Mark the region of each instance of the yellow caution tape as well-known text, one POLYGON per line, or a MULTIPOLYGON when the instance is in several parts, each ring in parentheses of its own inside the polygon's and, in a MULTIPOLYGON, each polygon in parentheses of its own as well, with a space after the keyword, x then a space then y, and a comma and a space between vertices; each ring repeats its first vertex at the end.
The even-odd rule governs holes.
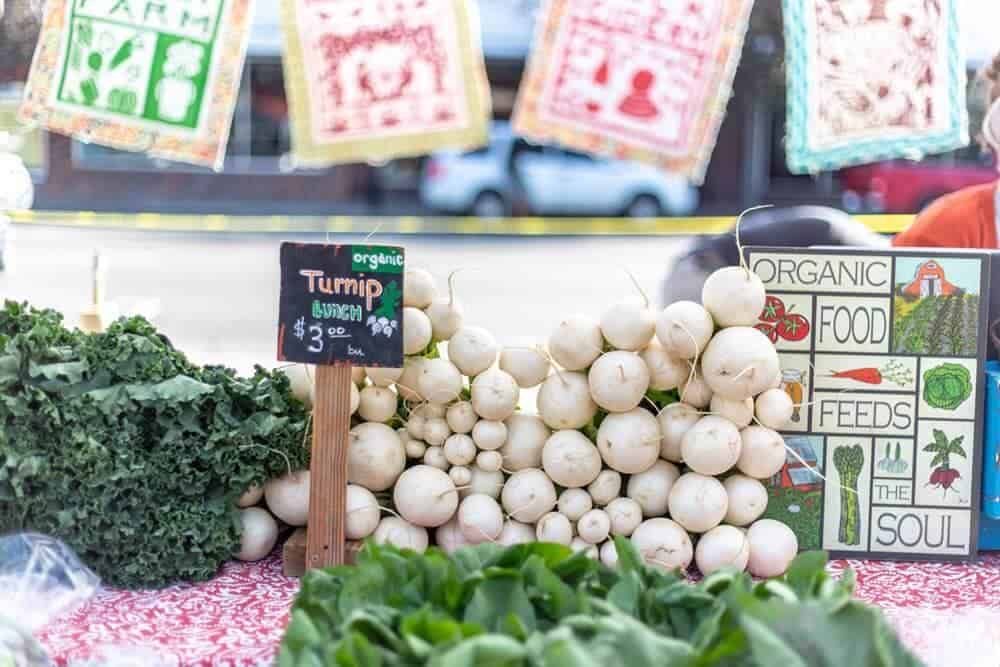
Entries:
MULTIPOLYGON (((486 219, 470 217, 284 216, 253 216, 142 214, 47 211, 15 211, 10 217, 17 224, 132 230, 253 233, 311 233, 366 234, 376 231, 385 235, 408 234, 516 235, 537 236, 565 235, 602 236, 704 235, 726 232, 732 228, 736 216, 640 219, 618 218, 547 218, 531 217, 500 219, 486 219)), ((913 219, 913 215, 876 215, 856 217, 877 233, 896 233, 906 228, 913 219)))

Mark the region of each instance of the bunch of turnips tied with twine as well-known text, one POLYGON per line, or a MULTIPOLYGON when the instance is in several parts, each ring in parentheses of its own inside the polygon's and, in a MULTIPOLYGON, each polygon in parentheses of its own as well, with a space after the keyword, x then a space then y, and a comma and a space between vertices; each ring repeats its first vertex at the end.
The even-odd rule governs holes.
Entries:
MULTIPOLYGON (((543 346, 504 346, 488 331, 469 322, 456 293, 454 272, 444 293, 425 269, 405 270, 402 324, 404 363, 401 368, 355 368, 352 386, 345 535, 354 542, 368 539, 422 552, 432 543, 450 553, 463 546, 489 542, 505 545, 537 541, 564 544, 613 566, 617 560, 615 536, 629 538, 649 565, 665 569, 686 568, 694 561, 704 574, 730 566, 764 577, 783 574, 799 549, 794 533, 783 523, 762 517, 769 498, 764 483, 783 468, 788 450, 779 431, 788 423, 796 405, 782 388, 779 358, 771 338, 757 326, 768 302, 763 282, 743 265, 719 269, 705 284, 701 303, 682 300, 657 313, 644 295, 609 305, 597 318, 571 314, 560 321, 543 346), (535 390, 535 415, 520 400, 523 390, 535 390)), ((304 469, 268 482, 263 491, 271 514, 293 526, 308 521, 309 473, 304 469)), ((261 507, 244 510, 243 558, 261 558, 273 548, 276 524, 261 507)), ((315 397, 311 366, 295 364, 284 369, 292 378, 294 392, 307 403, 315 397)), ((256 504, 258 489, 246 496, 244 504, 256 504)))

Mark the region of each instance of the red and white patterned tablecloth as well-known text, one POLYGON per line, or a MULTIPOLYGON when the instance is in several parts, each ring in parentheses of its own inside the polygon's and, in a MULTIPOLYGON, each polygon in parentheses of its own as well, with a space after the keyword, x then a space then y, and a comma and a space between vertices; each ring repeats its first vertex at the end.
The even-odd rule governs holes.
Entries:
MULTIPOLYGON (((278 557, 252 564, 229 563, 215 580, 200 584, 175 586, 165 590, 141 592, 103 591, 87 605, 42 631, 40 641, 63 666, 92 656, 97 652, 141 649, 159 657, 165 665, 246 666, 269 664, 274 657, 298 583, 282 575, 278 557)), ((983 556, 975 564, 916 564, 862 561, 836 561, 829 566, 836 573, 849 566, 857 572, 858 598, 881 607, 900 633, 903 641, 931 666, 995 667, 1000 664, 1000 554, 983 556)))

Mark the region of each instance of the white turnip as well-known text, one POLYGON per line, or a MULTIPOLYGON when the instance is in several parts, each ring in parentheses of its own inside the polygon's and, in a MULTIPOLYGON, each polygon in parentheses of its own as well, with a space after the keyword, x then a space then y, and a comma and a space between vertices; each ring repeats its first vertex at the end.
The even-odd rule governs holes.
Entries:
POLYGON ((778 521, 770 519, 761 519, 751 525, 746 534, 750 551, 748 569, 756 577, 767 578, 780 576, 785 573, 798 551, 797 537, 789 527, 778 521))
POLYGON ((592 398, 598 406, 612 412, 627 412, 637 407, 642 401, 650 382, 649 371, 644 361, 636 353, 623 351, 614 351, 605 354, 596 360, 591 367, 588 374, 588 382, 592 398))
POLYGON ((446 415, 446 406, 442 404, 426 402, 417 406, 412 410, 413 414, 418 414, 422 416, 426 419, 430 419, 437 418, 444 419, 446 415))
POLYGON ((417 440, 422 440, 424 436, 424 428, 426 420, 422 415, 411 412, 406 421, 406 430, 410 437, 417 440))
POLYGON ((429 445, 436 446, 442 446, 447 439, 452 434, 445 419, 441 417, 434 417, 426 419, 423 430, 424 441, 429 445))
POLYGON ((720 524, 728 511, 728 497, 724 487, 720 481, 714 478, 696 473, 689 472, 682 475, 674 484, 669 496, 668 505, 671 518, 691 533, 704 533, 720 524))
POLYGON ((247 508, 258 504, 263 497, 264 493, 264 488, 261 486, 253 483, 240 497, 237 501, 237 506, 241 508, 247 508))
POLYGON ((768 494, 766 489, 760 481, 744 475, 736 474, 728 477, 724 480, 723 484, 728 496, 728 509, 724 519, 726 523, 736 526, 746 526, 757 520, 765 512, 768 502, 768 494))
POLYGON ((766 479, 778 473, 786 463, 786 450, 784 440, 780 434, 771 429, 760 426, 752 425, 742 430, 741 434, 742 446, 741 454, 737 462, 737 466, 742 473, 757 479, 766 479))
POLYGON ((760 425, 777 431, 783 429, 790 423, 795 407, 793 400, 785 390, 773 388, 765 391, 756 398, 756 415, 760 425))
POLYGON ((599 544, 603 542, 608 538, 611 526, 611 521, 606 511, 599 509, 592 509, 582 516, 577 524, 577 532, 580 538, 591 544, 599 544))
POLYGON ((459 503, 459 497, 453 481, 447 473, 428 465, 418 465, 403 471, 393 489, 393 500, 395 508, 402 518, 416 526, 429 527, 437 527, 448 521, 454 514, 459 503))
POLYGON ((515 411, 519 400, 520 390, 514 378, 509 374, 497 368, 490 368, 479 374, 471 384, 471 402, 476 413, 484 419, 495 421, 501 421, 512 415, 515 411))
POLYGON ((471 402, 465 401, 461 401, 448 406, 446 413, 446 421, 450 429, 454 433, 467 434, 471 433, 478 419, 471 402))
POLYGON ((345 524, 345 537, 350 540, 362 540, 373 534, 379 524, 381 512, 376 496, 370 491, 358 485, 347 484, 345 524))
POLYGON ((743 400, 754 397, 769 388, 774 375, 781 367, 776 349, 766 335, 753 327, 732 327, 718 332, 709 343, 702 357, 701 369, 705 382, 714 393, 733 400, 743 400))
POLYGON ((648 368, 650 379, 649 388, 665 391, 677 388, 687 381, 690 374, 690 361, 669 355, 659 341, 655 339, 646 348, 641 351, 640 356, 648 368))
POLYGON ((350 393, 349 404, 350 414, 353 415, 357 412, 360 406, 360 392, 357 386, 352 383, 350 387, 350 393))
POLYGON ((646 564, 664 571, 688 568, 693 557, 693 546, 686 530, 672 520, 665 518, 651 518, 641 523, 632 534, 631 540, 646 564))
POLYGON ((423 309, 429 305, 436 295, 435 280, 429 272, 420 268, 412 268, 405 271, 403 283, 404 287, 403 304, 405 306, 423 309))
POLYGON ((463 487, 470 484, 472 477, 470 469, 463 465, 453 465, 447 472, 456 486, 457 487, 463 487))
POLYGON ((471 544, 476 544, 495 541, 502 531, 504 523, 504 518, 502 510, 496 500, 486 494, 471 494, 462 500, 458 510, 459 526, 465 539, 471 544))
POLYGON ((588 378, 584 373, 562 371, 549 376, 542 384, 537 395, 537 407, 539 415, 548 427, 556 430, 581 428, 590 422, 597 412, 598 407, 591 396, 588 378))
POLYGON ((397 390, 400 396, 409 401, 420 400, 423 398, 419 393, 418 384, 423 365, 428 360, 419 356, 404 357, 403 371, 396 383, 397 390))
POLYGON ((390 516, 382 519, 373 535, 374 542, 378 544, 390 544, 401 549, 409 549, 419 553, 426 551, 429 543, 429 535, 425 528, 413 525, 400 518, 390 516))
POLYGON ((643 510, 639 503, 630 498, 615 498, 604 508, 610 520, 610 534, 618 536, 629 537, 643 520, 643 510))
POLYGON ((404 445, 397 434, 385 424, 365 422, 351 428, 347 454, 348 478, 349 483, 358 484, 372 491, 382 491, 391 487, 396 481, 406 464, 406 453, 404 445))
POLYGON ((465 376, 474 377, 491 367, 495 363, 498 353, 498 346, 494 337, 487 330, 477 327, 463 327, 454 334, 448 344, 448 357, 459 369, 465 376))
POLYGON ((446 472, 451 466, 444 453, 443 447, 439 446, 431 446, 426 448, 423 458, 423 464, 439 469, 446 472))
POLYGON ((540 517, 549 512, 555 507, 557 500, 555 487, 547 475, 541 469, 526 469, 515 472, 505 483, 501 493, 501 497, 504 510, 514 519, 529 523, 536 523, 540 517))
POLYGON ((552 434, 545 443, 542 452, 542 466, 546 473, 556 484, 567 488, 584 487, 591 483, 601 471, 602 463, 601 455, 593 443, 581 432, 574 430, 562 430, 552 434))
POLYGON ((448 297, 434 297, 424 310, 432 324, 433 339, 440 341, 449 341, 461 327, 464 319, 464 310, 460 303, 455 299, 454 278, 457 272, 452 272, 448 279, 449 291, 448 297))
POLYGON ((286 524, 293 526, 304 526, 307 522, 309 510, 310 482, 310 472, 306 470, 299 470, 270 481, 265 484, 264 495, 267 506, 271 513, 286 524))
POLYGON ((457 367, 448 360, 438 358, 427 360, 421 367, 416 389, 424 399, 433 404, 443 405, 451 402, 458 398, 463 388, 463 378, 457 367))
POLYGON ((713 396, 712 390, 706 381, 702 373, 699 369, 695 369, 682 384, 679 393, 681 401, 701 410, 708 408, 713 396))
POLYGON ((722 397, 721 395, 714 395, 711 400, 709 410, 713 414, 719 417, 726 419, 740 429, 746 427, 753 421, 754 413, 754 402, 752 398, 748 398, 743 400, 734 400, 722 397))
POLYGON ((507 426, 504 422, 491 421, 487 420, 479 420, 474 426, 472 433, 472 437, 477 446, 483 450, 490 451, 499 449, 504 446, 509 436, 509 430, 507 426))
POLYGON ((702 574, 707 575, 724 568, 734 568, 740 571, 746 569, 750 555, 749 541, 742 530, 728 525, 720 525, 707 532, 699 539, 695 552, 695 561, 702 574))
POLYGON ((647 345, 654 336, 656 327, 656 316, 649 307, 648 303, 631 299, 619 303, 609 308, 602 314, 599 326, 604 338, 614 347, 619 350, 638 351, 647 345))
POLYGON ((504 460, 504 466, 509 470, 514 471, 531 467, 535 468, 541 467, 543 447, 552 433, 539 416, 516 413, 508 418, 504 423, 506 427, 505 441, 499 450, 504 460))
POLYGON ((435 544, 439 547, 446 553, 451 554, 459 549, 469 545, 469 542, 466 540, 458 523, 458 517, 455 516, 447 522, 435 530, 435 544))
POLYGON ((734 424, 725 418, 712 415, 705 415, 683 436, 681 450, 684 462, 692 471, 710 476, 719 475, 731 469, 740 458, 742 443, 740 432, 734 424))
POLYGON ((430 343, 432 339, 432 327, 429 319, 423 311, 412 307, 404 307, 402 320, 403 336, 403 351, 405 355, 413 355, 421 353, 430 343))
POLYGON ((368 386, 361 390, 358 414, 364 421, 383 423, 387 422, 396 414, 397 406, 397 394, 388 388, 373 386, 368 386))
POLYGON ((610 503, 611 501, 620 496, 622 484, 622 478, 620 473, 614 470, 605 469, 600 472, 598 477, 586 488, 594 504, 602 507, 610 503))
POLYGON ((536 536, 538 541, 543 542, 554 543, 569 546, 573 540, 574 534, 573 527, 569 519, 564 515, 558 512, 549 512, 540 518, 536 526, 536 536))
POLYGON ((240 517, 242 528, 240 543, 240 548, 235 557, 242 561, 258 561, 269 555, 277 542, 278 534, 278 527, 277 523, 271 514, 262 508, 252 507, 240 510, 240 517))
POLYGON ((583 552, 588 557, 595 560, 599 559, 599 552, 596 546, 587 542, 579 537, 574 537, 570 544, 570 548, 575 552, 583 552))
POLYGON ((304 404, 307 409, 312 409, 315 396, 315 366, 304 364, 289 364, 278 369, 287 376, 290 383, 290 388, 293 396, 304 404))
POLYGON ((558 501, 558 511, 572 521, 578 521, 584 514, 592 509, 593 503, 590 493, 583 489, 573 488, 564 490, 559 496, 558 501))
POLYGON ((684 436, 702 417, 696 408, 685 403, 675 403, 667 406, 660 412, 657 418, 662 434, 660 446, 660 454, 661 458, 678 464, 683 461, 681 445, 684 436))
POLYGON ((408 459, 419 459, 423 458, 426 452, 427 448, 426 444, 420 440, 409 439, 405 445, 405 451, 408 459))
POLYGON ((660 451, 661 433, 656 417, 642 408, 636 408, 628 412, 608 414, 598 428, 597 446, 606 465, 620 473, 635 474, 649 469, 659 457, 660 451))
POLYGON ((513 545, 531 543, 536 541, 536 536, 534 526, 513 520, 509 519, 505 521, 504 526, 500 534, 496 540, 496 544, 506 547, 515 546, 513 545))
POLYGON ((710 275, 705 282, 702 291, 702 302, 719 327, 753 326, 758 320, 764 308, 766 300, 765 286, 759 277, 747 269, 737 266, 732 266, 719 269, 710 275))
POLYGON ((548 375, 551 368, 551 364, 548 358, 538 349, 510 346, 503 349, 500 356, 499 368, 508 373, 514 378, 520 388, 532 388, 542 383, 548 375))
POLYGON ((401 378, 403 372, 403 368, 397 368, 367 367, 364 369, 366 375, 376 387, 390 387, 401 378))
POLYGON ((357 366, 352 366, 351 375, 352 383, 360 387, 364 385, 365 379, 365 372, 363 367, 357 366))
POLYGON ((608 568, 615 569, 618 564, 618 556, 615 544, 611 539, 602 545, 599 550, 599 556, 602 563, 608 568))
POLYGON ((626 496, 640 506, 642 517, 653 517, 665 515, 667 511, 669 494, 675 482, 680 476, 680 471, 675 465, 663 460, 657 460, 650 469, 631 476, 626 487, 626 496))
POLYGON ((498 451, 480 451, 477 455, 475 461, 477 466, 481 469, 487 472, 493 472, 501 470, 503 466, 503 459, 502 454, 498 451))
POLYGON ((496 499, 500 498, 505 479, 504 474, 500 471, 487 471, 482 469, 477 466, 470 466, 471 480, 467 489, 462 489, 459 496, 463 497, 476 493, 488 495, 496 499))
POLYGON ((576 315, 562 321, 553 332, 549 339, 548 348, 553 360, 566 371, 578 371, 589 367, 601 354, 604 341, 599 324, 586 316, 576 315))
POLYGON ((679 301, 667 306, 657 319, 656 336, 666 353, 673 357, 688 360, 694 359, 702 353, 713 335, 714 323, 708 311, 699 304, 691 301, 679 301))
POLYGON ((443 446, 445 457, 451 465, 460 466, 465 466, 470 464, 475 460, 477 453, 477 449, 473 440, 470 436, 463 434, 453 434, 447 438, 443 446))

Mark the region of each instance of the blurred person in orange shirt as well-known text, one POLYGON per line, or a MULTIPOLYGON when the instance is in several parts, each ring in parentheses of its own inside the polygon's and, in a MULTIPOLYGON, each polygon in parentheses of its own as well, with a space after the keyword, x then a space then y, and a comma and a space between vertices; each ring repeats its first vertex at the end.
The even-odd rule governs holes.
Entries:
MULTIPOLYGON (((941 197, 919 214, 911 225, 893 239, 893 245, 899 247, 930 247, 1000 249, 1000 220, 998 202, 1000 195, 999 185, 995 182, 987 184, 968 187, 941 197)), ((979 74, 980 81, 984 84, 988 107, 979 141, 992 151, 1000 167, 1000 53, 979 74)))

